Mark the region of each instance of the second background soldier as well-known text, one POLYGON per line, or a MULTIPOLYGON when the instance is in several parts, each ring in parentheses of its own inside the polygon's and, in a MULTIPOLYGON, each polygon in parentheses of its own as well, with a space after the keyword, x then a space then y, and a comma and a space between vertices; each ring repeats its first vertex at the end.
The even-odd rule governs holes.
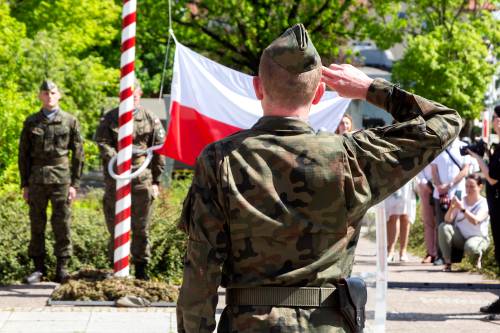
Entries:
MULTIPOLYGON (((148 280, 146 268, 150 258, 148 232, 153 200, 159 193, 160 178, 165 166, 165 157, 155 154, 149 167, 140 175, 132 181, 132 193, 131 220, 132 242, 131 247, 132 261, 135 266, 135 278, 148 280)), ((110 234, 109 253, 111 263, 113 263, 113 256, 116 184, 115 180, 110 176, 107 170, 109 161, 116 155, 118 150, 119 110, 116 108, 106 113, 102 118, 96 133, 96 141, 99 147, 104 172, 105 184, 105 193, 103 199, 104 214, 108 230, 110 234)), ((164 131, 159 120, 149 111, 140 106, 140 101, 142 94, 140 83, 136 81, 134 88, 134 109, 133 114, 134 120, 132 168, 136 169, 143 163, 146 157, 145 150, 149 147, 163 143, 164 131)))

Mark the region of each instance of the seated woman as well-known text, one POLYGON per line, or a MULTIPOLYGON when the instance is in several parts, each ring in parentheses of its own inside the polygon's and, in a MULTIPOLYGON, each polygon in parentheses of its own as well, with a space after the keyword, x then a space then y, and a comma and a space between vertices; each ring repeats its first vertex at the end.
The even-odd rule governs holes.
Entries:
POLYGON ((444 271, 451 271, 451 252, 452 246, 458 248, 463 249, 465 254, 473 255, 477 256, 477 267, 481 269, 481 260, 483 251, 489 246, 488 232, 489 220, 488 208, 486 200, 480 193, 482 186, 482 181, 479 175, 473 174, 466 177, 466 195, 463 200, 453 197, 449 208, 445 215, 445 223, 440 223, 438 235, 439 245, 445 262, 444 271))

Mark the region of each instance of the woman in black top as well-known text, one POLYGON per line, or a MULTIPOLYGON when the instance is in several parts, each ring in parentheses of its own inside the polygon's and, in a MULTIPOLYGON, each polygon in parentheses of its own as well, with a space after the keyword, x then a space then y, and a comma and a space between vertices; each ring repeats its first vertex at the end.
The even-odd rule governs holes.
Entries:
MULTIPOLYGON (((488 164, 486 164, 480 156, 470 151, 469 152, 478 162, 482 173, 487 182, 486 192, 487 196, 493 240, 495 248, 495 258, 498 266, 500 267, 500 144, 497 144, 494 148, 490 155, 488 164)), ((500 139, 500 105, 497 105, 494 110, 493 121, 492 120, 494 131, 500 139)), ((491 313, 500 314, 500 296, 499 299, 487 306, 480 307, 480 311, 486 313, 491 313)))

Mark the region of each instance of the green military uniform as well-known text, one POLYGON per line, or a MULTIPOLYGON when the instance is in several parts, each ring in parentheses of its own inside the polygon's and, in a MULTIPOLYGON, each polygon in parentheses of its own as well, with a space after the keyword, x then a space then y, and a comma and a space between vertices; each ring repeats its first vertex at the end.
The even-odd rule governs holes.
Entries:
MULTIPOLYGON (((360 131, 342 136, 323 132, 318 134, 305 122, 299 119, 264 116, 253 127, 207 146, 198 158, 193 183, 185 200, 180 225, 189 235, 185 259, 184 276, 177 307, 178 332, 210 332, 215 330, 215 311, 218 297, 217 290, 220 285, 229 293, 242 288, 264 287, 334 287, 339 280, 351 274, 360 227, 359 221, 368 209, 405 184, 430 162, 458 135, 462 121, 454 110, 405 91, 384 80, 376 79, 370 87, 367 96, 368 102, 386 110, 396 119, 397 123, 386 127, 360 131)), ((218 331, 226 332, 345 332, 351 329, 336 307, 320 307, 253 305, 227 305, 221 316, 218 331)))
MULTIPOLYGON (((165 158, 155 153, 151 163, 140 176, 132 180, 131 229, 132 233, 131 254, 135 263, 145 264, 149 261, 150 253, 148 239, 148 229, 153 201, 152 184, 160 184, 160 178, 165 166, 165 158)), ((119 125, 118 120, 119 109, 113 109, 103 116, 97 130, 95 139, 99 146, 105 177, 105 192, 103 200, 104 213, 108 230, 110 234, 109 253, 111 261, 113 261, 114 226, 115 222, 116 182, 108 173, 108 165, 111 158, 117 154, 119 125)), ((134 150, 145 150, 149 147, 163 143, 164 137, 164 130, 160 122, 152 113, 145 109, 139 108, 134 111, 134 126, 133 140, 134 150)), ((139 153, 132 157, 133 170, 139 167, 145 160, 145 153, 139 153)))
POLYGON ((29 187, 29 212, 31 224, 31 238, 29 246, 29 256, 33 258, 45 257, 45 230, 47 219, 47 207, 50 200, 52 207, 52 212, 51 222, 55 237, 54 253, 59 258, 68 258, 71 254, 70 223, 70 203, 68 199, 69 186, 78 188, 82 170, 84 156, 79 124, 75 117, 59 109, 52 119, 47 118, 42 110, 26 118, 23 126, 19 147, 19 166, 21 182, 21 188, 29 187), (71 151, 71 162, 69 155, 71 151))

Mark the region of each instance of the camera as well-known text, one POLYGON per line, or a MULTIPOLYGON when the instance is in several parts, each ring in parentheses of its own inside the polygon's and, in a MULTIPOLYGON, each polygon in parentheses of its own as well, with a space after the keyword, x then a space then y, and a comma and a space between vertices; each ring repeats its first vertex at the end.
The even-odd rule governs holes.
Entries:
POLYGON ((459 150, 461 155, 464 156, 469 154, 467 150, 469 150, 475 153, 481 157, 483 157, 487 149, 487 144, 481 138, 479 141, 471 143, 465 146, 461 147, 460 148, 459 150))

